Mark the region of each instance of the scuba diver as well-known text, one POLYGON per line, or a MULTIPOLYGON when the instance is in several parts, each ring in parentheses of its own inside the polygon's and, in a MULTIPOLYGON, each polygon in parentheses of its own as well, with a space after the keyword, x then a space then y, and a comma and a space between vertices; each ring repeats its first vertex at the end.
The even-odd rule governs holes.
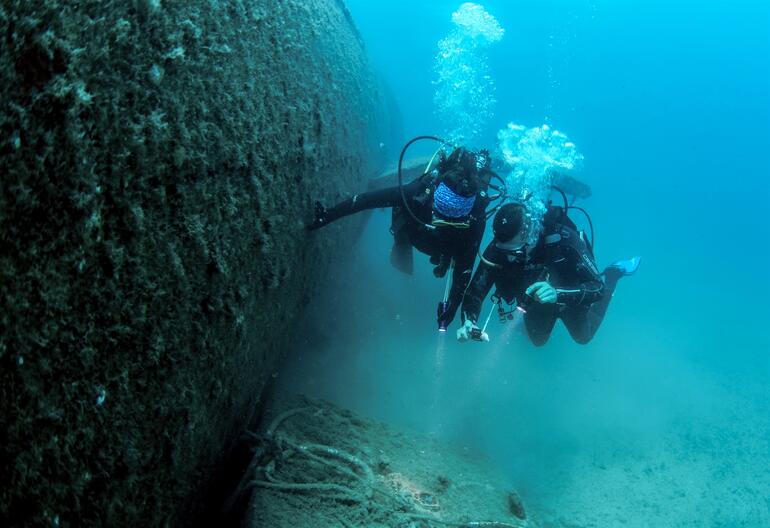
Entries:
POLYGON ((487 193, 491 178, 497 176, 491 170, 491 160, 487 150, 476 153, 461 147, 455 148, 448 157, 441 148, 437 167, 431 170, 432 159, 421 176, 406 185, 401 183, 401 165, 407 146, 419 139, 439 139, 422 135, 406 144, 399 160, 399 185, 355 195, 328 209, 316 201, 315 219, 307 229, 316 230, 344 216, 368 209, 392 207, 391 232, 395 238, 390 257, 391 263, 402 272, 411 274, 413 270, 413 247, 430 257, 430 262, 435 265, 434 275, 441 279, 452 266, 451 285, 439 306, 437 317, 439 330, 443 332, 454 318, 471 276, 488 217, 486 208, 492 198, 487 193))
POLYGON ((516 202, 503 205, 496 214, 493 223, 494 239, 486 249, 465 295, 462 308, 463 325, 457 332, 457 341, 464 342, 470 340, 489 341, 488 334, 477 325, 482 303, 494 284, 497 290, 492 297, 501 321, 512 319, 516 310, 523 313, 524 324, 529 337, 535 346, 542 346, 547 342, 557 319, 563 321, 573 339, 580 344, 586 344, 593 338, 604 317, 619 279, 634 274, 640 263, 640 256, 613 263, 600 273, 593 257, 593 233, 590 243, 567 215, 567 210, 577 207, 568 205, 563 192, 565 207, 549 205, 543 219, 543 228, 534 245, 528 244, 531 227, 524 202, 516 202))

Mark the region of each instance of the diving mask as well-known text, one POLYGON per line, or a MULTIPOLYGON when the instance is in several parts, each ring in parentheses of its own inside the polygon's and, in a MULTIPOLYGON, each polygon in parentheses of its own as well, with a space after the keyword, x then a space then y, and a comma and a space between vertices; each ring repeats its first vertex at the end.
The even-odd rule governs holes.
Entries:
POLYGON ((496 247, 504 252, 509 262, 513 262, 526 259, 528 245, 526 241, 518 241, 514 239, 507 242, 495 242, 496 247))

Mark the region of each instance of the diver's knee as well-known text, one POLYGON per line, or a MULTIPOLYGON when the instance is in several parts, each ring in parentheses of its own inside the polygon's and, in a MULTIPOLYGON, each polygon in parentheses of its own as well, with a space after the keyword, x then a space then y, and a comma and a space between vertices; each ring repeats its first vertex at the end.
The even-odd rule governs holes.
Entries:
POLYGON ((595 334, 595 331, 585 331, 581 332, 575 332, 577 333, 570 332, 571 335, 574 341, 575 342, 580 345, 587 345, 593 338, 595 334))
POLYGON ((581 345, 586 345, 591 341, 593 336, 573 336, 574 341, 578 344, 581 345))

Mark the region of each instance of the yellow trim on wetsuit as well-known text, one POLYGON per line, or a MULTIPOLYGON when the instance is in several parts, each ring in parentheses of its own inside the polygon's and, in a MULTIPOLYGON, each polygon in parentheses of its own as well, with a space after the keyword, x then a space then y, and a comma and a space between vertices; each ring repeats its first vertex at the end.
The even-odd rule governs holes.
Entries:
POLYGON ((466 222, 452 222, 443 220, 434 216, 430 224, 436 227, 452 227, 460 229, 466 229, 470 228, 470 223, 466 222))

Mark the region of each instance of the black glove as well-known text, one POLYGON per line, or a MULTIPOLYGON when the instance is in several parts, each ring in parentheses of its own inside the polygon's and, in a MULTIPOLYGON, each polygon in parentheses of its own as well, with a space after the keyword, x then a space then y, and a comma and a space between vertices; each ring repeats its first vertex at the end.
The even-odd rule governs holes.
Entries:
POLYGON ((314 220, 307 228, 310 231, 316 230, 324 226, 328 223, 327 216, 328 211, 320 202, 316 201, 315 203, 314 220))
POLYGON ((437 259, 434 257, 431 258, 431 263, 438 264, 434 267, 433 272, 434 276, 438 278, 443 278, 446 274, 449 268, 451 262, 451 258, 442 255, 437 259), (438 260, 435 263, 434 260, 438 260))

